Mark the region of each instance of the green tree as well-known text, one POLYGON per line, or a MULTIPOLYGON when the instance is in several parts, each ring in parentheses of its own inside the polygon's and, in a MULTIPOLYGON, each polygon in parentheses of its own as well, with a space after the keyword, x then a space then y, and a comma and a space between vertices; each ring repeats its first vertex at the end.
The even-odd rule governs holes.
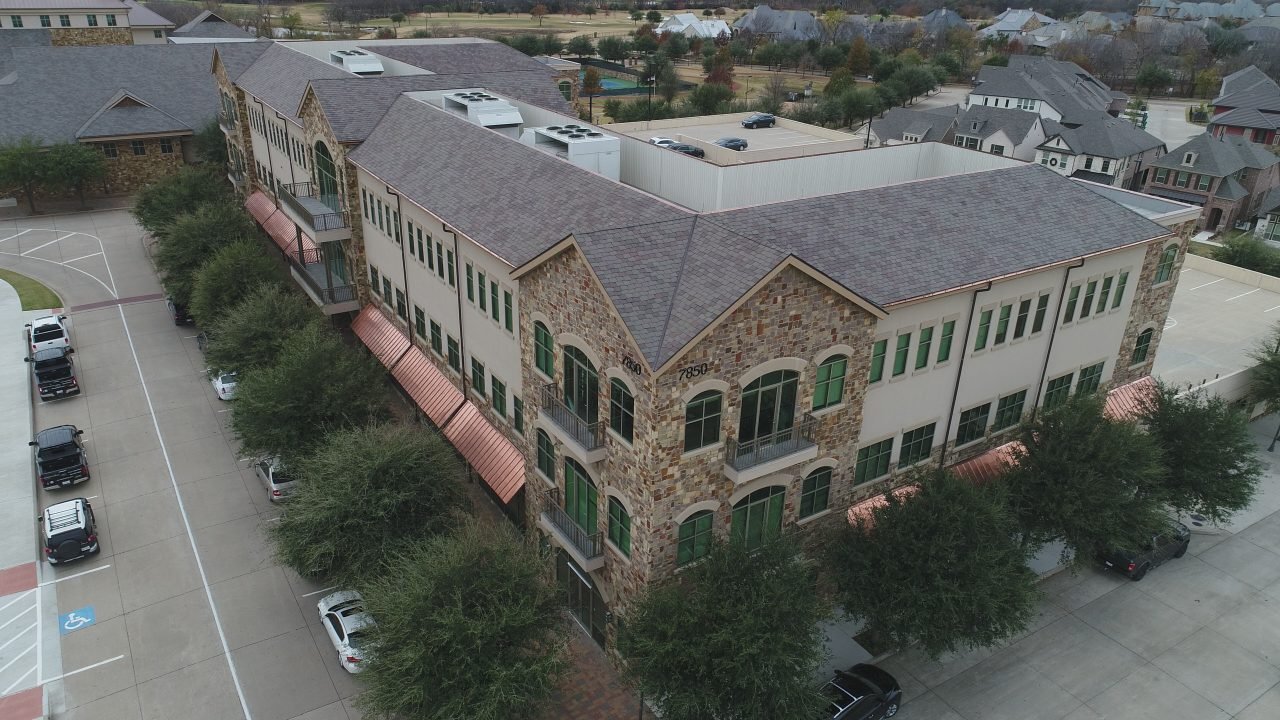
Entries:
POLYGON ((544 17, 549 13, 547 6, 543 4, 536 4, 529 11, 531 16, 538 21, 539 28, 540 26, 541 28, 544 17))
POLYGON ((206 360, 212 368, 245 371, 274 365, 287 339, 294 333, 309 325, 323 322, 323 317, 307 298, 279 283, 259 284, 248 290, 241 299, 216 318, 207 328, 210 338, 206 351, 206 360))
POLYGON ((984 60, 983 65, 1006 67, 1008 66, 1009 58, 1007 54, 993 54, 984 60))
POLYGON ((929 92, 937 86, 937 80, 930 68, 925 66, 908 66, 897 72, 892 79, 903 83, 906 87, 910 98, 916 98, 929 92))
MULTIPOLYGON (((1253 373, 1250 389, 1249 401, 1264 404, 1268 415, 1280 411, 1280 324, 1273 326, 1270 336, 1251 351, 1250 355, 1256 364, 1253 373)), ((1278 428, 1274 437, 1280 439, 1280 428, 1278 428)), ((1276 442, 1274 438, 1269 451, 1274 448, 1276 442)))
POLYGON ((828 9, 818 19, 818 23, 822 28, 825 41, 829 43, 833 43, 836 37, 837 31, 842 23, 844 23, 847 17, 846 13, 840 9, 828 9))
POLYGON ((385 370, 368 355, 345 344, 335 331, 319 323, 310 323, 286 337, 273 365, 254 368, 241 378, 232 412, 231 427, 245 450, 252 453, 298 457, 322 444, 325 433, 342 428, 359 426, 381 419, 386 413, 385 370))
POLYGON ((191 312, 202 327, 209 328, 221 317, 259 286, 279 282, 282 276, 277 262, 265 253, 262 243, 252 239, 242 239, 219 249, 199 267, 194 276, 188 305, 191 312))
POLYGON ((677 33, 669 33, 662 45, 664 53, 669 57, 675 59, 681 58, 689 53, 690 47, 689 41, 684 35, 677 33))
POLYGON ((564 43, 557 35, 551 34, 541 37, 542 47, 542 53, 549 56, 556 55, 560 55, 564 50, 564 43))
POLYGON ((707 84, 719 84, 731 89, 733 84, 733 62, 732 57, 727 47, 718 49, 710 61, 710 67, 706 79, 707 84))
POLYGON ((196 156, 199 162, 212 165, 216 170, 224 167, 228 160, 226 137, 216 120, 211 120, 195 133, 192 139, 196 156))
POLYGON ((870 72, 872 67, 870 50, 866 40, 863 36, 859 35, 852 42, 847 56, 846 65, 850 71, 855 75, 866 75, 870 72))
POLYGON ((837 96, 840 105, 841 121, 844 126, 851 127, 864 120, 868 120, 880 111, 880 99, 872 89, 852 88, 837 96))
MULTIPOLYGON (((293 11, 287 11, 282 13, 279 20, 281 27, 285 29, 289 32, 289 36, 293 37, 297 31, 302 27, 302 19, 300 13, 293 11)), ((400 14, 400 19, 397 23, 397 25, 404 20, 404 16, 400 14)), ((394 14, 391 21, 396 22, 394 14)))
POLYGON ((648 23, 655 25, 660 24, 663 20, 663 16, 661 12, 657 10, 651 10, 646 13, 645 18, 648 23))
POLYGON ((990 646, 1023 630, 1035 613, 1038 596, 1036 577, 1027 567, 1027 555, 1016 539, 1017 525, 1008 505, 1005 487, 999 483, 977 484, 957 478, 949 472, 930 468, 913 477, 920 490, 904 499, 886 494, 886 503, 839 530, 824 548, 824 567, 829 571, 839 603, 850 616, 862 618, 874 636, 900 650, 916 643, 933 658, 946 652, 990 646))
POLYGON ((694 115, 710 115, 718 112, 722 104, 726 103, 732 99, 733 95, 732 90, 727 86, 716 83, 708 83, 696 87, 688 96, 686 100, 694 115))
POLYGON ((1256 446, 1249 432, 1246 414, 1220 397, 1195 390, 1180 395, 1179 388, 1158 382, 1156 389, 1140 403, 1141 421, 1162 450, 1166 471, 1155 494, 1167 505, 1180 513, 1198 513, 1218 524, 1225 523, 1231 515, 1249 506, 1254 498, 1263 467, 1256 455, 1256 446))
POLYGON ((760 64, 770 68, 780 68, 785 58, 785 50, 780 44, 771 42, 759 47, 754 54, 755 61, 760 64))
POLYGON ((594 45, 588 36, 584 35, 575 36, 569 40, 566 46, 567 52, 581 59, 591 56, 595 53, 595 49, 594 45))
POLYGON ((220 176, 222 168, 186 166, 174 173, 159 179, 145 186, 137 195, 132 213, 142 227, 150 233, 157 236, 180 215, 205 202, 214 201, 230 201, 231 195, 227 183, 220 176))
POLYGON ((815 58, 819 67, 826 71, 831 71, 845 63, 846 55, 839 47, 830 45, 820 48, 815 58))
POLYGON ((47 160, 41 147, 35 139, 30 137, 24 137, 0 147, 0 187, 9 187, 19 189, 27 200, 29 212, 33 214, 37 212, 34 200, 35 189, 45 180, 47 172, 47 160))
POLYGON ((889 98, 896 98, 896 103, 904 106, 914 97, 911 93, 909 88, 902 79, 895 77, 883 82, 877 83, 876 88, 877 94, 881 96, 881 104, 885 109, 895 103, 889 101, 889 98))
POLYGON ((454 451, 433 431, 407 424, 370 425, 330 433, 306 455, 287 455, 287 463, 298 482, 284 514, 271 530, 279 560, 303 576, 352 584, 381 574, 383 560, 415 541, 446 532, 456 523, 455 512, 465 506, 464 470, 454 451))
POLYGON ((629 43, 623 38, 614 36, 611 36, 600 39, 596 50, 602 58, 606 60, 617 62, 624 60, 627 55, 629 43))
POLYGON ((829 608, 818 595, 811 569, 803 562, 797 549, 786 539, 777 539, 751 551, 738 542, 714 546, 709 556, 668 581, 650 586, 636 602, 619 643, 627 662, 627 674, 667 720, 771 720, 819 716, 824 703, 812 681, 825 652, 819 623, 828 616, 829 608))
POLYGON ((537 35, 529 34, 522 34, 511 38, 510 44, 512 48, 530 56, 540 54, 543 50, 544 45, 542 40, 537 35))
POLYGON ((1280 274, 1280 251, 1260 239, 1251 233, 1245 232, 1227 237, 1219 247, 1213 249, 1212 256, 1215 260, 1270 275, 1280 274))
POLYGON ((1142 66, 1135 77, 1135 86, 1140 90, 1145 88, 1149 97, 1157 90, 1168 87, 1173 82, 1173 77, 1170 71, 1163 67, 1154 63, 1147 63, 1142 66))
POLYGON ((918 66, 923 64, 924 60, 919 51, 914 48, 907 48, 899 53, 896 57, 899 63, 904 67, 918 66))
MULTIPOLYGON (((658 42, 652 33, 647 34, 637 34, 634 40, 631 44, 633 50, 638 53, 647 54, 655 52, 658 48, 658 42)), ((647 26, 641 26, 642 29, 647 26)))
POLYGON ((838 97, 847 91, 856 88, 856 81, 852 73, 846 68, 841 67, 833 71, 823 91, 823 96, 834 96, 838 97))
POLYGON ((199 204, 191 211, 179 215, 158 232, 159 241, 153 256, 157 267, 164 279, 165 288, 175 301, 182 304, 188 304, 196 271, 220 249, 237 241, 255 238, 258 233, 253 220, 243 208, 233 201, 221 200, 199 204))
POLYGON ((1007 474, 1012 509, 1019 522, 1025 547, 1031 548, 1061 539, 1078 563, 1092 557, 1097 547, 1136 547, 1164 527, 1168 520, 1153 490, 1159 486, 1165 470, 1158 442, 1133 422, 1116 420, 1103 415, 1104 398, 1101 393, 1077 395, 1050 411, 1042 411, 1018 429, 1019 446, 1014 452, 1015 464, 1007 474))
POLYGON ((44 158, 46 165, 43 180, 44 185, 55 192, 76 191, 82 207, 86 206, 86 185, 103 178, 107 172, 103 153, 98 148, 74 142, 63 142, 49 147, 44 158))
POLYGON ((559 589, 552 585, 538 550, 504 522, 490 528, 472 521, 453 532, 411 546, 387 559, 384 572, 365 589, 366 607, 377 623, 370 631, 371 652, 362 679, 365 689, 357 702, 367 717, 394 717, 409 720, 497 720, 532 717, 548 699, 568 667, 567 640, 559 589))
POLYGON ((629 16, 633 23, 634 24, 645 18, 645 13, 637 9, 630 10, 629 16))

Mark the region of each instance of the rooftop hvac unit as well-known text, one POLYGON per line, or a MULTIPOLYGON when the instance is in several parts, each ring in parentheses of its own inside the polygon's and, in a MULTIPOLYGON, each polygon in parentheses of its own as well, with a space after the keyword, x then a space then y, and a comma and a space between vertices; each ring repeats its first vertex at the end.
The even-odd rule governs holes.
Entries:
POLYGON ((466 91, 443 95, 443 108, 457 114, 465 116, 473 122, 484 127, 510 126, 523 124, 523 119, 518 109, 506 101, 483 91, 466 91))
POLYGON ((346 50, 330 50, 330 58, 332 62, 357 75, 380 75, 384 70, 382 63, 376 56, 359 49, 350 49, 346 50))
POLYGON ((575 124, 525 129, 520 138, 520 142, 566 160, 578 166, 615 180, 620 178, 620 142, 618 138, 599 131, 593 127, 575 124))

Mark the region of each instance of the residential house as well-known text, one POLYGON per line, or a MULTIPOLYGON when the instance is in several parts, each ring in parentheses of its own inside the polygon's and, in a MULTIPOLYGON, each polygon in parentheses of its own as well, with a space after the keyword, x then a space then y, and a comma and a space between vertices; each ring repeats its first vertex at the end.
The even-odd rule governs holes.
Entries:
POLYGON ((1044 120, 1046 138, 1037 148, 1036 160, 1059 174, 1123 188, 1139 188, 1143 186, 1148 169, 1167 151, 1162 141, 1124 119, 1115 118, 1103 112, 1075 116, 1079 124, 1071 127, 1049 119, 1044 120))
POLYGON ((1045 139, 1046 133, 1043 122, 1037 114, 1018 110, 984 106, 972 106, 956 119, 952 142, 957 146, 1026 161, 1032 161, 1036 155, 1036 150, 1045 139))
POLYGON ((1280 85, 1256 67, 1252 65, 1223 78, 1219 95, 1212 101, 1213 112, 1207 131, 1218 137, 1235 136, 1245 138, 1256 143, 1274 145, 1280 142, 1276 132, 1280 129, 1280 85))
POLYGON ((990 38, 1013 39, 1023 33, 1029 32, 1042 26, 1056 22, 1055 19, 1031 9, 1014 9, 1010 8, 994 17, 990 25, 978 30, 977 34, 979 38, 990 38))
POLYGON ((736 20, 733 26, 734 32, 747 32, 754 36, 768 38, 775 41, 803 41, 811 39, 819 39, 823 37, 822 27, 810 12, 803 10, 776 10, 767 5, 758 5, 736 20))
POLYGON ((953 29, 961 29, 967 31, 971 28, 963 17, 953 10, 946 8, 938 8, 928 13, 919 19, 921 30, 928 36, 940 36, 953 29))
POLYGON ((73 141, 94 147, 106 156, 106 176, 99 190, 110 193, 131 192, 195 159, 191 137, 216 119, 220 105, 216 88, 209 82, 208 71, 216 48, 229 66, 240 68, 266 49, 266 43, 243 43, 235 45, 147 46, 23 47, 10 49, 6 82, 0 83, 0 142, 29 137, 44 145, 73 141))
POLYGON ((713 39, 723 35, 728 38, 732 33, 732 28, 722 19, 701 19, 691 13, 676 13, 666 18, 655 28, 655 32, 660 35, 672 32, 684 35, 689 38, 713 39))
POLYGON ((1253 218, 1256 223, 1254 229, 1255 236, 1269 243, 1280 245, 1280 188, 1274 188, 1265 194, 1253 211, 1253 218))
POLYGON ((1112 90, 1104 83, 1075 63, 1034 56, 1015 56, 1010 58, 1008 67, 982 66, 976 84, 968 98, 968 107, 979 105, 1019 109, 1037 113, 1042 117, 1069 126, 1074 126, 1092 119, 1097 111, 1118 115, 1124 108, 1129 98, 1124 93, 1112 90))
POLYGON ((888 109, 882 118, 872 120, 870 131, 870 145, 877 146, 919 142, 951 142, 956 121, 962 111, 958 104, 939 108, 921 109, 911 109, 896 107, 888 109))
POLYGON ((163 44, 174 24, 163 17, 132 0, 0 0, 0 30, 44 28, 49 31, 52 45, 58 46, 163 44))
POLYGON ((1204 132, 1155 161, 1144 188, 1146 193, 1203 207, 1198 224, 1198 230, 1217 232, 1249 224, 1261 200, 1280 184, 1280 158, 1263 146, 1237 137, 1216 137, 1204 132))
POLYGON ((209 10, 205 10, 190 21, 170 32, 168 38, 171 43, 202 42, 253 41, 258 39, 256 35, 245 30, 227 21, 209 10))
POLYGON ((1265 14, 1271 14, 1273 6, 1280 13, 1280 7, 1275 3, 1264 6, 1252 0, 1231 0, 1225 3, 1205 2, 1179 2, 1175 0, 1144 0, 1138 5, 1137 16, 1176 21, 1197 21, 1206 19, 1246 21, 1261 17, 1265 14))

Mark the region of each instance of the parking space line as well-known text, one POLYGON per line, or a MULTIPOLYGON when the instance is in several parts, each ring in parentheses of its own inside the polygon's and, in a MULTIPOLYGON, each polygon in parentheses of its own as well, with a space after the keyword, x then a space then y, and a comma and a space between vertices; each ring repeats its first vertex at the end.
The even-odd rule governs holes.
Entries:
POLYGON ((29 677, 37 670, 34 666, 28 671, 9 686, 2 691, 0 691, 0 695, 7 695, 16 687, 29 677))
POLYGON ((26 256, 47 246, 55 244, 66 238, 71 236, 70 234, 45 243, 20 253, 20 256, 26 256))
POLYGON ((21 236, 35 229, 36 228, 29 228, 14 235, 1 239, 0 238, 0 242, 4 242, 21 236))
MULTIPOLYGON (((15 663, 19 659, 23 657, 28 653, 35 649, 37 645, 33 644, 21 653, 17 655, 8 662, 4 666, 0 666, 0 673, 2 673, 15 663)), ((4 693, 7 694, 8 690, 4 693)))
POLYGON ((0 611, 2 611, 17 603, 18 602, 28 595, 35 591, 33 590, 28 590, 16 598, 7 603, 3 606, 0 606, 0 611))
POLYGON ((74 262, 85 259, 99 256, 104 254, 101 252, 97 252, 75 258, 70 259, 62 261, 65 263, 74 262))
POLYGON ((337 586, 332 586, 320 590, 305 594, 304 594, 299 597, 310 597, 316 595, 333 590, 337 588, 337 586))
MULTIPOLYGON (((12 637, 2 645, 0 645, 0 650, 2 650, 6 647, 11 644, 31 630, 37 626, 37 623, 33 623, 12 637)), ((2 693, 7 695, 7 690, 6 693, 2 693)))
POLYGON ((33 606, 24 610, 0 626, 0 631, 6 627, 14 622, 21 617, 29 612, 36 607, 34 604, 33 606))
POLYGON ((1268 313, 1278 309, 1280 309, 1280 305, 1273 307, 1262 312, 1267 313, 1268 313))
POLYGON ((1227 299, 1223 302, 1229 302, 1239 298, 1247 296, 1257 292, 1261 290, 1261 288, 1254 288, 1256 289, 1247 292, 1227 299))
POLYGON ((54 677, 45 681, 46 685, 66 678, 107 664, 122 659, 126 656, 122 654, 105 660, 100 661, 54 677))
POLYGON ((1188 291, 1194 291, 1220 282, 1226 278, 1218 278, 1218 279, 1211 281, 1195 287, 1189 288, 1188 291))
POLYGON ((80 577, 109 568, 111 564, 106 564, 101 566, 53 580, 40 583, 39 588, 68 580, 74 579, 80 577))

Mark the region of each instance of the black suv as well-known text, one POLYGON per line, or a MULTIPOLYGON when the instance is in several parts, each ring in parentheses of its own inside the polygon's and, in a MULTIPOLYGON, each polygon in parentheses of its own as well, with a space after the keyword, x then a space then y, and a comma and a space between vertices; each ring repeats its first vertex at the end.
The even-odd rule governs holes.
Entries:
POLYGON ((755 113, 741 121, 741 126, 748 129, 765 128, 769 128, 774 126, 776 122, 775 116, 765 113, 755 113))
POLYGON ((195 325, 195 319, 189 312, 186 306, 176 302, 170 297, 166 297, 166 304, 172 316, 175 325, 195 325))
POLYGON ((40 519, 42 526, 42 538, 46 559, 51 564, 60 564, 98 553, 100 548, 96 532, 96 524, 92 507, 86 498, 77 498, 49 506, 44 512, 40 519))
POLYGON ((40 484, 45 490, 61 487, 66 487, 90 479, 87 457, 79 436, 84 432, 71 425, 62 425, 40 431, 29 444, 34 448, 35 463, 40 484))
POLYGON ((1098 556, 1105 566, 1122 574, 1134 581, 1140 581, 1152 568, 1162 564, 1169 560, 1182 557, 1187 551, 1190 540, 1190 530, 1180 522, 1172 521, 1167 530, 1151 538, 1141 550, 1112 549, 1099 549, 1098 556))
POLYGON ((38 350, 24 361, 31 363, 39 396, 42 401, 81 394, 74 371, 74 365, 71 356, 75 350, 66 346, 38 350))
POLYGON ((705 155, 705 151, 698 147, 692 145, 680 143, 667 145, 667 149, 682 153, 697 158, 703 158, 705 155))
POLYGON ((828 712, 820 716, 834 720, 876 720, 893 717, 898 711, 901 701, 901 688, 897 680, 884 670, 869 664, 858 664, 844 671, 836 670, 835 676, 822 687, 822 694, 829 701, 828 712))
POLYGON ((745 151, 749 145, 745 139, 733 137, 726 137, 715 140, 714 144, 736 151, 745 151))

